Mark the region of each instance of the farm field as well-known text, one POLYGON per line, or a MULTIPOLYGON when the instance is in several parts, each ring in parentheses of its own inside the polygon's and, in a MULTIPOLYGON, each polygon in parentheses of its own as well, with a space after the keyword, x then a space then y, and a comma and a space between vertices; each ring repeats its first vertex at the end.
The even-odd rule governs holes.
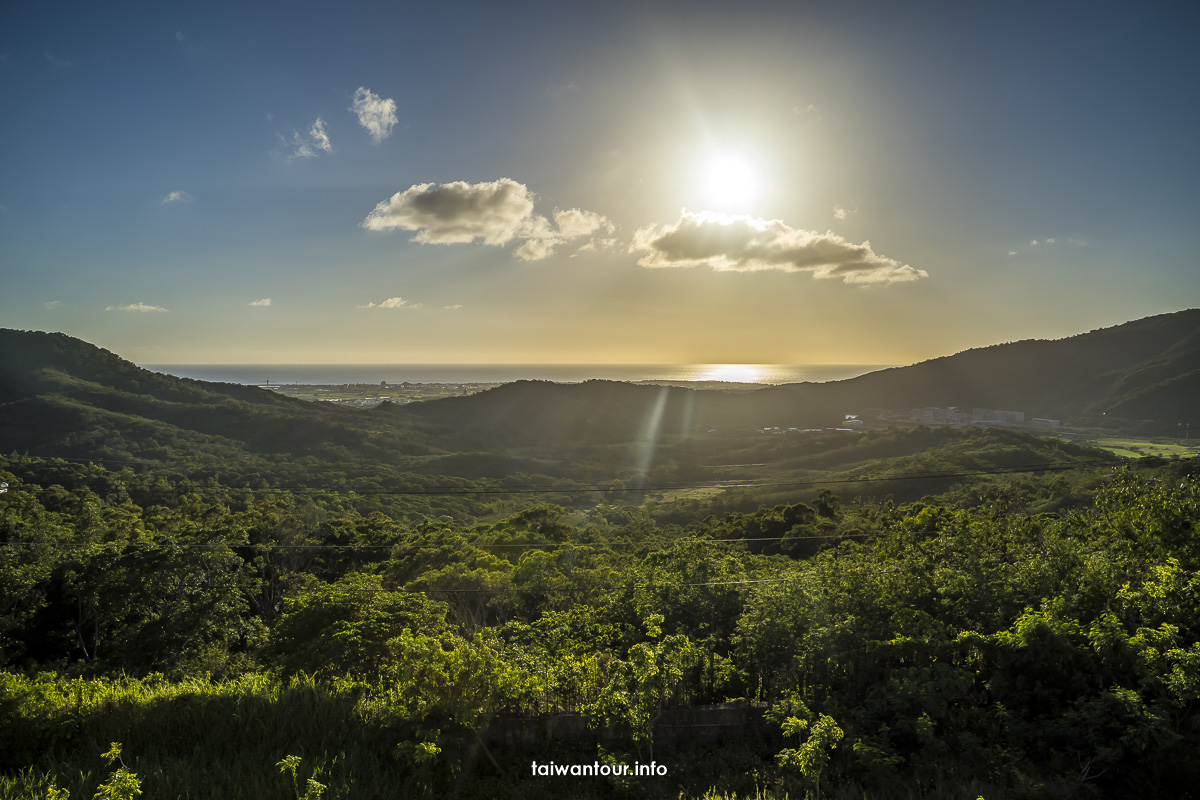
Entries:
POLYGON ((1194 458, 1200 455, 1200 442, 1187 445, 1164 439, 1106 438, 1095 439, 1093 446, 1109 451, 1119 456, 1133 458, 1153 457, 1166 458, 1194 458))

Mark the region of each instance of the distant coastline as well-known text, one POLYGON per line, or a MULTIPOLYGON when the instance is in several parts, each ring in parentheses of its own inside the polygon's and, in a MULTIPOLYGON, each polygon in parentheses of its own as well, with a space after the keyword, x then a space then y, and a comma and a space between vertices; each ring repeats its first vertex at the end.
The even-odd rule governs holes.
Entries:
POLYGON ((242 364, 232 365, 210 364, 147 364, 141 366, 152 371, 199 380, 254 385, 326 385, 400 383, 446 384, 505 383, 521 380, 544 380, 568 383, 597 379, 633 382, 640 381, 722 381, 774 385, 807 381, 822 382, 848 379, 893 365, 573 365, 567 364, 465 365, 323 364, 242 364))

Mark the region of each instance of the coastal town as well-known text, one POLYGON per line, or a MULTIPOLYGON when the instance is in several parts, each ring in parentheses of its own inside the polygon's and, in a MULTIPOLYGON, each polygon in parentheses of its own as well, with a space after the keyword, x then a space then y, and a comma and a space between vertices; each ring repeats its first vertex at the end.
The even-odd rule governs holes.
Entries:
POLYGON ((500 386, 501 382, 487 383, 390 383, 382 380, 379 384, 361 383, 334 385, 283 384, 265 384, 261 387, 279 394, 308 401, 332 403, 345 406, 372 407, 385 402, 405 404, 449 397, 471 395, 500 386))

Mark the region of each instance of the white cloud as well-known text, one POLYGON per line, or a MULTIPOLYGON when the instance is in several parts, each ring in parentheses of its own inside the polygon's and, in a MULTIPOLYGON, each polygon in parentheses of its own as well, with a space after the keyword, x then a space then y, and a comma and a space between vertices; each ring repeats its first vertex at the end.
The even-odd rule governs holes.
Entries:
POLYGON ((513 253, 517 258, 529 261, 543 259, 551 255, 562 245, 571 240, 581 238, 601 230, 609 234, 616 231, 615 225, 601 214, 576 208, 566 210, 556 209, 553 213, 553 224, 545 216, 532 216, 518 234, 526 239, 513 253))
POLYGON ((615 226, 604 216, 594 212, 585 211, 578 208, 574 208, 566 210, 555 210, 553 214, 554 220, 558 230, 558 235, 565 239, 572 239, 589 235, 598 230, 603 229, 610 234, 615 231, 615 226))
POLYGON ((443 306, 443 309, 450 310, 454 311, 459 310, 463 307, 462 304, 455 304, 443 306))
POLYGON ((460 181, 443 184, 428 183, 415 185, 378 204, 360 225, 365 229, 379 231, 399 229, 417 231, 413 241, 431 244, 465 243, 480 240, 485 244, 499 246, 512 240, 531 217, 534 205, 532 195, 524 185, 506 177, 496 181, 472 184, 460 181))
POLYGON ((331 141, 327 133, 324 121, 319 116, 310 129, 307 135, 302 135, 297 131, 293 131, 292 151, 289 158, 310 158, 319 155, 321 151, 328 153, 333 153, 331 141))
POLYGON ((1035 239, 1030 241, 1030 245, 1033 246, 1038 246, 1039 242, 1035 239))
POLYGON ((1008 251, 1008 255, 1011 256, 1015 256, 1018 254, 1017 251, 1008 251))
POLYGON ((611 234, 616 228, 604 215, 576 208, 554 210, 552 219, 534 213, 534 196, 525 185, 506 177, 495 181, 470 184, 461 181, 442 184, 430 183, 415 185, 379 204, 361 223, 362 228, 379 231, 398 229, 416 231, 413 241, 430 244, 448 244, 480 241, 486 245, 503 246, 516 239, 521 242, 513 254, 521 260, 540 260, 552 254, 562 244, 602 230, 611 234))
POLYGON ((397 106, 393 99, 384 99, 363 87, 359 87, 355 92, 353 105, 350 109, 356 115, 361 126, 368 131, 375 143, 379 143, 390 134, 392 127, 397 124, 396 110, 397 106))
POLYGON ((52 310, 58 308, 62 303, 58 300, 52 300, 44 303, 44 308, 48 310, 52 310))
POLYGON ((272 303, 271 298, 268 297, 253 301, 247 304, 252 307, 269 307, 272 303))
POLYGON ((557 244, 552 238, 532 238, 525 241, 513 251, 514 256, 521 260, 528 261, 542 260, 553 254, 557 244))
POLYGON ((836 219, 841 220, 845 220, 849 216, 849 212, 843 207, 839 205, 835 205, 833 211, 833 215, 836 219))
POLYGON ((106 311, 144 312, 169 312, 166 308, 159 306, 153 306, 140 302, 124 305, 111 306, 106 307, 106 311))
POLYGON ((636 231, 630 251, 646 253, 637 261, 640 266, 654 268, 706 266, 716 271, 745 271, 778 270, 788 272, 807 272, 816 278, 841 278, 844 283, 873 284, 912 281, 929 276, 927 272, 874 253, 868 241, 855 244, 830 231, 823 233, 794 229, 779 221, 710 212, 684 212, 680 220, 672 225, 647 226, 636 231))
POLYGON ((571 255, 572 258, 582 253, 597 252, 617 249, 618 241, 616 238, 591 238, 571 255))
POLYGON ((1055 238, 1048 238, 1044 241, 1048 244, 1055 244, 1055 238))
POLYGON ((371 302, 356 307, 366 309, 375 308, 388 309, 411 308, 415 309, 423 307, 423 303, 411 303, 400 297, 392 297, 386 299, 379 303, 371 302))
POLYGON ((193 199, 191 195, 185 191, 180 191, 176 190, 169 193, 161 199, 161 204, 182 203, 190 203, 193 199))

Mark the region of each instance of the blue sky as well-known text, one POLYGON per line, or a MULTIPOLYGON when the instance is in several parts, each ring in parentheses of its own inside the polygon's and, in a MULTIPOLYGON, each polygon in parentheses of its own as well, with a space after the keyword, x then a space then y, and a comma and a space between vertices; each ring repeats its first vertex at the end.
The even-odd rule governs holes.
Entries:
POLYGON ((749 3, 465 4, 411 4, 31 4, 6 10, 0 28, 0 267, 0 325, 69 332, 140 363, 672 363, 906 363, 971 347, 1031 337, 1057 337, 1200 304, 1196 131, 1200 129, 1200 14, 1194 4, 749 3))

